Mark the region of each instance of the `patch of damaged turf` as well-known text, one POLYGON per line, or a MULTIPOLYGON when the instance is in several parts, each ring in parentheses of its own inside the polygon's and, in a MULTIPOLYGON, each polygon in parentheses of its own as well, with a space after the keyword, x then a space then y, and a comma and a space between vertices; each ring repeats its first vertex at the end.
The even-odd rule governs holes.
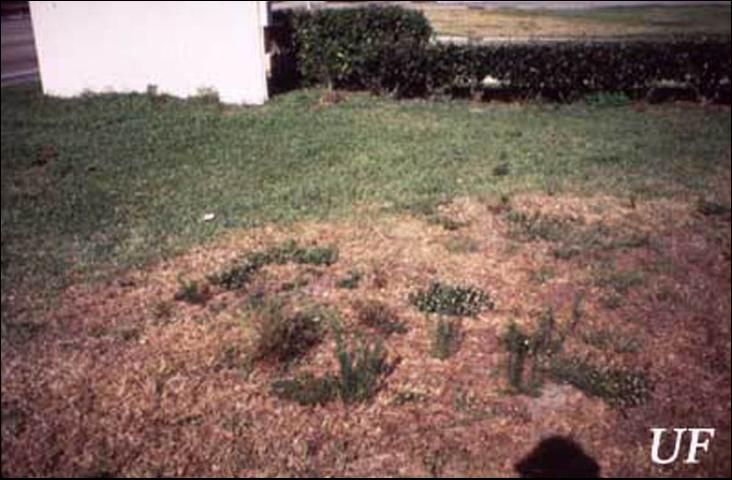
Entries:
POLYGON ((588 224, 580 218, 556 216, 536 211, 532 213, 515 210, 510 210, 503 215, 509 226, 509 232, 511 236, 521 241, 528 242, 542 241, 557 244, 552 248, 553 257, 562 260, 568 260, 588 252, 605 252, 645 247, 650 245, 650 238, 648 234, 635 231, 627 231, 618 227, 611 227, 601 222, 588 224))

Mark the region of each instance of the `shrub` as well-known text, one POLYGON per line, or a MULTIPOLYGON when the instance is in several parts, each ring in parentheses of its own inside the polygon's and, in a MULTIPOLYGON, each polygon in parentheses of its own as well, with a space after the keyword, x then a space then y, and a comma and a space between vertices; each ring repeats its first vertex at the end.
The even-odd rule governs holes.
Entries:
POLYGON ((475 316, 486 308, 492 309, 494 305, 489 296, 484 292, 474 287, 467 286, 453 286, 437 282, 433 282, 427 290, 420 291, 410 297, 411 303, 424 313, 434 313, 443 315, 462 316, 475 316))
POLYGON ((292 26, 297 60, 300 73, 305 83, 321 83, 337 88, 369 88, 374 82, 378 83, 381 60, 390 49, 421 49, 428 41, 432 33, 429 23, 420 12, 393 7, 376 8, 375 7, 337 10, 324 10, 313 12, 294 12, 289 19, 283 18, 279 19, 292 26))
POLYGON ((388 7, 279 14, 275 21, 291 31, 294 43, 285 49, 293 51, 298 63, 297 70, 306 83, 319 83, 346 89, 366 89, 403 97, 420 97, 433 95, 474 96, 480 94, 568 101, 587 98, 590 103, 602 105, 622 104, 629 98, 640 98, 664 83, 679 85, 708 100, 730 103, 730 37, 679 37, 662 41, 635 39, 619 41, 576 41, 544 43, 511 43, 472 45, 430 44, 431 28, 421 12, 388 7), (494 80, 488 89, 481 83, 489 76, 494 80))
POLYGON ((272 302, 263 306, 257 313, 258 317, 255 325, 256 333, 256 341, 253 356, 254 360, 270 360, 278 362, 289 362, 303 355, 322 340, 323 334, 322 322, 326 315, 321 309, 314 309, 291 313, 287 312, 280 302, 272 302))
POLYGON ((697 38, 680 38, 663 42, 636 40, 613 42, 562 42, 547 44, 437 45, 428 48, 431 52, 429 88, 433 90, 478 89, 482 79, 489 75, 505 83, 511 95, 529 98, 541 97, 549 100, 572 101, 594 93, 601 94, 603 103, 611 98, 617 104, 623 97, 638 98, 645 95, 662 80, 671 80, 686 86, 709 100, 729 103, 730 47, 729 37, 713 38, 701 37, 697 38))

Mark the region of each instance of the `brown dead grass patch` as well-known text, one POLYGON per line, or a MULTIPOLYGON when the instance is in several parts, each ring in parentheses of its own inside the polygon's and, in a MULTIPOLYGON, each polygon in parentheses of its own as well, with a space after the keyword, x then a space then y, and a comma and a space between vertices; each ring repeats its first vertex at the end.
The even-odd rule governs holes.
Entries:
POLYGON ((103 284, 70 286, 54 308, 35 320, 45 327, 26 342, 5 335, 2 347, 3 475, 273 475, 377 475, 510 476, 517 461, 547 435, 572 435, 599 462, 605 475, 724 474, 730 467, 730 264, 708 232, 730 227, 695 214, 693 204, 685 200, 642 201, 635 205, 610 197, 577 198, 530 195, 514 198, 511 209, 574 217, 588 224, 601 221, 610 228, 640 230, 651 236, 652 245, 599 253, 588 250, 567 261, 554 258, 550 242, 521 242, 509 238, 506 218, 481 200, 459 199, 439 211, 462 222, 457 232, 407 215, 371 216, 335 223, 307 223, 242 231, 158 265, 103 284), (347 334, 363 328, 356 307, 362 299, 377 302, 406 325, 405 331, 384 340, 390 360, 397 366, 372 402, 347 407, 338 402, 308 409, 270 396, 270 381, 283 373, 309 372, 317 375, 335 371, 334 338, 329 334, 302 359, 280 370, 247 362, 254 335, 252 299, 276 297, 292 305, 321 305, 337 311, 347 334), (558 328, 567 335, 566 350, 604 364, 646 370, 655 387, 650 403, 627 411, 616 410, 569 387, 547 384, 541 398, 506 394, 505 357, 497 338, 511 320, 529 328, 546 308, 554 310, 558 328), (267 265, 244 290, 217 292, 207 306, 171 303, 180 277, 202 280, 242 254, 294 239, 302 245, 336 245, 340 260, 332 266, 267 265), (408 303, 409 294, 435 280, 474 285, 490 294, 497 308, 464 320, 461 348, 445 362, 431 358, 431 323, 408 303), (659 471, 649 465, 650 427, 711 426, 719 432, 701 466, 659 471), (626 291, 618 309, 608 310, 600 303, 605 288, 593 281, 593 271, 611 264, 615 270, 640 272, 647 281, 626 291), (582 333, 605 329, 638 339, 643 349, 620 354, 582 342, 582 333), (337 281, 353 269, 364 273, 356 289, 337 288, 337 281), (476 242, 465 252, 451 252, 445 243, 459 234, 476 242), (554 274, 541 285, 532 280, 535 271, 548 266, 554 274), (582 299, 580 316, 573 314, 579 294, 582 299), (297 286, 283 293, 281 286, 288 281, 297 286))

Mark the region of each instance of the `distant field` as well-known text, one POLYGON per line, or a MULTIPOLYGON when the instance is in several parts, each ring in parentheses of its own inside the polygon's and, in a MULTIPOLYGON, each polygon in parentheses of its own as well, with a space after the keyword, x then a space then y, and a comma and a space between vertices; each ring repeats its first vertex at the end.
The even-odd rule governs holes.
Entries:
POLYGON ((650 35, 699 34, 730 34, 730 6, 712 5, 688 6, 621 7, 585 10, 526 10, 504 9, 488 10, 445 7, 425 7, 424 12, 438 34, 477 37, 581 37, 585 36, 604 37, 650 35))

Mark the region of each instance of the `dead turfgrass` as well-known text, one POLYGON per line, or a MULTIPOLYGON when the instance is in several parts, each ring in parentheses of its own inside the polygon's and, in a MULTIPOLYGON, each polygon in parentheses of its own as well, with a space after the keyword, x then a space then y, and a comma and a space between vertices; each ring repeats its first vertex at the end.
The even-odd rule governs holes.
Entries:
MULTIPOLYGON (((584 225, 597 224, 652 234, 656 247, 602 250, 585 249, 565 261, 554 257, 555 238, 516 243, 503 213, 496 214, 484 203, 462 198, 444 208, 462 223, 461 234, 477 240, 470 254, 446 254, 445 239, 455 234, 438 225, 410 216, 372 217, 332 224, 302 223, 283 230, 272 226, 236 234, 150 269, 130 274, 130 287, 117 284, 70 286, 53 310, 33 321, 44 327, 21 341, 2 333, 3 475, 76 475, 102 471, 117 475, 441 475, 512 475, 512 465, 546 433, 573 434, 609 475, 658 473, 647 463, 650 425, 709 424, 729 433, 730 270, 715 232, 728 227, 717 218, 697 215, 694 203, 666 200, 642 202, 632 207, 617 199, 525 196, 512 199, 511 209, 560 216, 569 212, 584 225), (270 386, 277 372, 247 363, 248 347, 256 341, 254 323, 243 313, 252 300, 277 298, 296 306, 311 301, 339 312, 344 332, 357 330, 361 324, 357 303, 365 298, 386 304, 407 330, 383 340, 389 356, 398 365, 369 402, 347 406, 340 401, 308 408, 271 396, 270 386), (614 408, 597 399, 546 384, 538 398, 507 395, 503 370, 506 358, 497 337, 513 319, 526 329, 546 309, 551 307, 567 358, 589 358, 614 372, 630 367, 643 369, 655 386, 649 401, 632 409, 614 408), (309 245, 338 245, 339 262, 328 265, 272 264, 259 269, 242 290, 216 291, 206 305, 170 304, 181 278, 200 278, 225 267, 245 253, 265 249, 293 238, 309 245), (408 298, 437 279, 455 285, 469 284, 490 292, 496 306, 462 322, 460 349, 442 362, 432 358, 434 331, 408 298), (619 355, 611 348, 598 348, 592 335, 618 324, 642 343, 644 348, 619 355), (642 271, 647 282, 598 281, 598 270, 610 255, 616 272, 642 271), (357 266, 364 278, 356 290, 337 288, 338 281, 357 266), (603 309, 600 300, 609 290, 623 298, 622 306, 614 310, 603 309), (279 287, 303 275, 309 268, 308 282, 285 292, 279 287), (541 283, 532 279, 539 269, 552 269, 541 283), (648 266, 664 260, 671 267, 657 271, 648 266), (22 429, 12 423, 21 411, 22 429)), ((328 334, 308 347, 307 364, 292 371, 324 378, 337 369, 334 336, 328 334)), ((706 462, 692 471, 681 466, 672 473, 717 474, 729 472, 729 435, 720 434, 706 462)), ((20 315, 15 324, 31 320, 20 315)))

